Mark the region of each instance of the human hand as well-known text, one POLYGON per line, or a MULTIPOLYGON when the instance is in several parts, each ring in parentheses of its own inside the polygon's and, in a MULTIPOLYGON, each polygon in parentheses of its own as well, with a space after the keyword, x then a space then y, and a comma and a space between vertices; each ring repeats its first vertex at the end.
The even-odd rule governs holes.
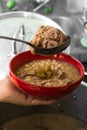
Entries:
POLYGON ((35 105, 49 105, 54 103, 58 101, 53 99, 48 99, 48 100, 36 98, 30 95, 28 95, 22 92, 16 87, 15 86, 11 81, 7 75, 3 80, 0 80, 0 102, 10 103, 18 105, 30 106, 35 105))

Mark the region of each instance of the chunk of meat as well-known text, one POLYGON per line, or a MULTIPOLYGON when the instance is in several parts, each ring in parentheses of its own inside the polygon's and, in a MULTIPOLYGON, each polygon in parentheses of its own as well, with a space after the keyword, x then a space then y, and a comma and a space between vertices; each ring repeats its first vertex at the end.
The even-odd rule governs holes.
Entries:
MULTIPOLYGON (((31 41, 31 43, 37 46, 40 46, 44 48, 51 48, 55 47, 59 45, 59 47, 62 43, 63 45, 63 42, 67 40, 67 36, 60 30, 56 28, 49 26, 41 26, 37 32, 34 37, 31 41)), ((32 52, 34 52, 34 49, 31 49, 32 52)))

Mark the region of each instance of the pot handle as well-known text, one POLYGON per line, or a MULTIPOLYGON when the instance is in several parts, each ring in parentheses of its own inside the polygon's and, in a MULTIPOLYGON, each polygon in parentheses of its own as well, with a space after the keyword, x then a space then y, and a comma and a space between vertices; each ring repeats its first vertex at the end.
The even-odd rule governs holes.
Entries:
MULTIPOLYGON (((87 82, 84 81, 84 80, 80 83, 84 86, 87 87, 87 82)), ((84 72, 84 76, 87 77, 87 72, 84 72)))

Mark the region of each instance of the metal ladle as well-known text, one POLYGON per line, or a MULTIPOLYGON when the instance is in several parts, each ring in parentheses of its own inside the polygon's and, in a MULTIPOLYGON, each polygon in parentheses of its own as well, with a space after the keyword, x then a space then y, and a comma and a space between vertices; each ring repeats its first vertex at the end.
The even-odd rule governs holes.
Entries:
POLYGON ((66 49, 70 44, 71 40, 70 36, 68 36, 67 40, 62 43, 61 45, 51 48, 44 48, 40 46, 36 46, 27 41, 26 41, 19 39, 14 38, 5 36, 0 36, 0 40, 1 39, 14 40, 20 42, 21 42, 29 46, 30 46, 35 49, 35 52, 41 55, 51 55, 56 54, 66 49))

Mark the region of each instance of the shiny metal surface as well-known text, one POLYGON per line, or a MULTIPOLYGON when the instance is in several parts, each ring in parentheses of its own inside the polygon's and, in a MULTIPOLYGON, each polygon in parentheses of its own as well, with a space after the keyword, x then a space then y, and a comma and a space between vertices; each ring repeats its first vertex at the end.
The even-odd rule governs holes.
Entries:
POLYGON ((75 35, 80 36, 83 31, 84 31, 82 26, 79 20, 79 19, 69 17, 65 16, 60 16, 58 17, 52 17, 52 19, 58 23, 64 31, 72 37, 77 36, 75 35))
MULTIPOLYGON (((20 11, 16 12, 10 12, 4 13, 0 15, 0 35, 9 36, 13 37, 13 35, 16 29, 22 24, 25 26, 25 32, 26 30, 25 35, 26 35, 25 37, 26 41, 30 40, 31 38, 34 34, 38 28, 40 26, 44 24, 45 25, 50 25, 55 27, 61 29, 61 28, 56 22, 45 16, 35 13, 29 12, 20 11)), ((10 41, 2 40, 0 38, 0 53, 1 51, 0 60, 0 80, 3 76, 1 75, 5 75, 4 76, 8 73, 8 67, 9 61, 12 57, 9 55, 8 55, 12 48, 11 47, 11 43, 8 42, 10 41), (2 49, 3 47, 4 49, 4 50, 2 49), (7 45, 8 43, 8 47, 7 45), (5 65, 4 63, 5 61, 5 65)), ((23 44, 17 44, 17 52, 20 52, 25 50, 30 48, 28 47, 23 44)))
POLYGON ((35 8, 34 7, 33 12, 35 12, 48 3, 50 0, 44 0, 43 3, 42 3, 35 8))
MULTIPOLYGON (((23 41, 25 33, 24 29, 24 25, 20 25, 17 29, 13 36, 13 38, 17 38, 18 36, 22 38, 23 41)), ((17 46, 16 48, 17 44, 16 46, 16 41, 14 40, 12 40, 12 48, 11 52, 13 55, 17 54, 17 46)))
POLYGON ((83 23, 79 16, 75 17, 77 16, 70 17, 66 16, 60 16, 58 17, 52 17, 52 19, 58 23, 65 32, 66 33, 71 36, 71 44, 70 49, 71 47, 70 52, 70 54, 77 58, 78 59, 83 62, 86 62, 87 60, 86 56, 87 54, 87 49, 82 46, 81 43, 81 38, 85 36, 86 34, 85 29, 84 31, 83 23))
POLYGON ((35 18, 44 22, 46 22, 46 24, 48 24, 52 26, 54 26, 61 29, 61 27, 54 21, 47 17, 43 15, 41 15, 37 13, 30 12, 22 11, 18 11, 16 12, 7 12, 0 15, 0 20, 13 17, 17 17, 30 18, 34 18, 35 20, 35 18))

